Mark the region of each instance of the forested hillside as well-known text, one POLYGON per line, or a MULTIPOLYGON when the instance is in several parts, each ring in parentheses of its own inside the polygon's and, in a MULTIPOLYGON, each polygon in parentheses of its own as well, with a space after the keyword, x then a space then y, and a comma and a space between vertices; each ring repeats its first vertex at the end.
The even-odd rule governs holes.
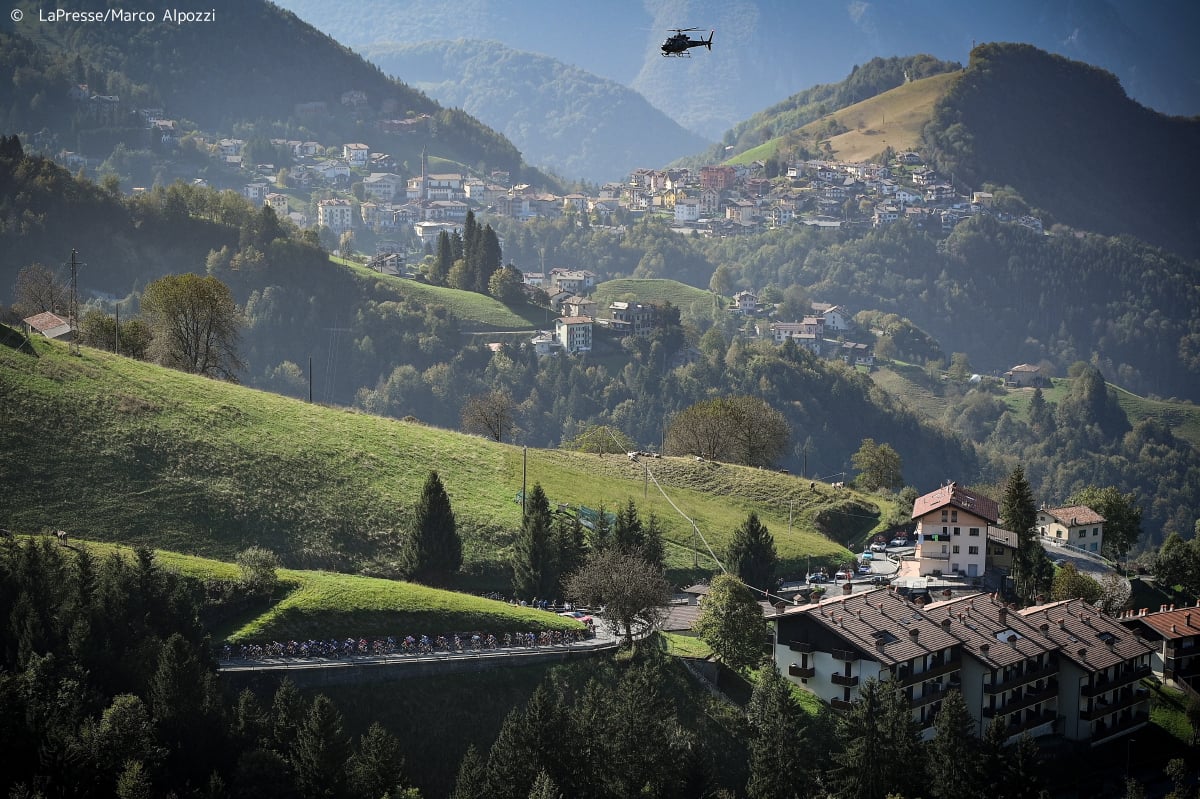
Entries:
POLYGON ((460 39, 408 45, 377 43, 362 50, 366 56, 389 74, 401 75, 408 84, 423 90, 447 107, 460 108, 506 136, 522 151, 526 160, 566 178, 594 182, 621 181, 636 168, 661 165, 706 146, 705 140, 680 126, 631 89, 545 56, 513 50, 496 42, 460 39))
POLYGON ((1200 213, 1200 202, 1184 176, 1200 173, 1200 119, 1164 116, 1131 101, 1113 74, 1024 45, 990 44, 976 47, 967 70, 940 102, 924 136, 937 167, 964 187, 979 188, 985 183, 1013 187, 1030 205, 1048 214, 1050 219, 1073 227, 1112 235, 1129 234, 1194 259, 1200 255, 1200 241, 1195 222, 1200 213))
MULTIPOLYGON (((856 65, 845 79, 840 82, 816 85, 754 114, 725 133, 721 142, 697 156, 681 159, 680 163, 694 165, 721 162, 740 153, 792 132, 833 112, 883 93, 911 81, 960 69, 960 63, 941 61, 927 54, 908 57, 874 58, 861 66, 856 65)), ((818 153, 797 151, 788 155, 799 158, 815 157, 818 153)))
MULTIPOLYGON (((431 144, 437 154, 522 175, 524 163, 512 143, 461 110, 442 107, 422 93, 394 79, 290 13, 262 0, 239 2, 215 2, 215 21, 201 24, 36 24, 38 8, 27 3, 25 24, 0 31, 0 131, 24 133, 31 143, 52 153, 64 148, 103 159, 120 143, 128 149, 159 148, 136 111, 149 108, 213 134, 312 139, 329 144, 367 140, 375 149, 415 163, 422 146, 431 144), (89 95, 115 96, 121 101, 109 118, 97 121, 72 100, 69 92, 83 83, 89 95), (434 120, 429 137, 383 133, 374 125, 378 119, 403 119, 428 113, 434 120), (342 104, 345 92, 363 92, 367 105, 351 109, 342 104)), ((135 0, 123 8, 129 11, 151 11, 161 17, 162 9, 146 0, 135 0)), ((527 178, 538 183, 543 179, 533 170, 527 178)))

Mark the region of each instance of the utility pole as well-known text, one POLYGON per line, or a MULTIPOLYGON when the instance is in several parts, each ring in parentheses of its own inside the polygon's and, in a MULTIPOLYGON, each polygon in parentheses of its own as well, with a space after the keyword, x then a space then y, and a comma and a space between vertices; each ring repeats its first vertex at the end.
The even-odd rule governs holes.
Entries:
POLYGON ((313 400, 313 385, 312 360, 311 353, 308 357, 308 401, 310 405, 313 400))
POLYGON ((115 312, 114 329, 114 354, 119 354, 119 308, 120 302, 116 301, 114 308, 115 312))
POLYGON ((70 316, 69 323, 71 327, 71 336, 69 346, 69 353, 73 355, 80 355, 78 340, 79 327, 78 316, 77 277, 78 267, 83 265, 77 262, 77 251, 72 248, 70 257, 71 287, 70 316))
POLYGON ((522 512, 522 520, 524 520, 526 507, 527 473, 527 446, 523 446, 522 482, 521 500, 522 512))

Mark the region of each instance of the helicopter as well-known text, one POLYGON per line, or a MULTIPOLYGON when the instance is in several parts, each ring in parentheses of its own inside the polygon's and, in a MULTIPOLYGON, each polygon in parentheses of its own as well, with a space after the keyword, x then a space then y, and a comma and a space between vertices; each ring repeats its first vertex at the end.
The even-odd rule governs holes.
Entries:
POLYGON ((668 37, 661 46, 662 56, 667 57, 690 57, 689 49, 693 47, 704 46, 711 51, 712 42, 715 31, 710 31, 710 37, 706 40, 702 38, 691 39, 687 34, 692 31, 703 30, 699 28, 688 28, 686 29, 670 29, 675 34, 668 37))

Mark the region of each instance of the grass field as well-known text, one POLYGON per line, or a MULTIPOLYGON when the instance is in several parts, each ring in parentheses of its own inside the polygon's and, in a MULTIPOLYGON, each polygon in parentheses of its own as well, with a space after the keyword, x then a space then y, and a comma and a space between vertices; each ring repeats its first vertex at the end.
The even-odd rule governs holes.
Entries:
MULTIPOLYGON (((581 624, 555 614, 462 593, 442 590, 407 582, 327 572, 284 569, 278 571, 279 585, 271 602, 224 629, 213 631, 218 641, 277 641, 379 636, 480 630, 495 632, 552 629, 583 629, 581 624)), ((205 580, 238 581, 241 572, 236 564, 169 551, 155 550, 156 561, 165 568, 190 578, 205 580)), ((132 558, 134 550, 122 545, 73 539, 70 546, 86 548, 100 558, 115 553, 132 558)))
MULTIPOLYGON (((593 296, 600 309, 606 309, 611 302, 626 294, 633 294, 641 303, 657 303, 668 302, 677 307, 686 309, 696 302, 712 303, 712 296, 710 292, 668 279, 644 279, 624 278, 606 281, 596 286, 593 296)), ((728 304, 728 298, 723 298, 724 303, 728 304)))
MULTIPOLYGON (((35 357, 0 346, 0 429, 5 457, 0 463, 0 525, 23 533, 62 528, 79 537, 135 544, 227 560, 252 543, 275 550, 287 566, 396 576, 395 554, 428 470, 437 469, 452 501, 464 542, 464 585, 476 591, 507 587, 509 548, 521 514, 514 497, 522 486, 523 450, 450 431, 316 405, 164 369, 84 347, 81 357, 70 357, 64 345, 38 339, 35 357)), ((669 563, 681 579, 689 579, 696 543, 701 570, 713 569, 705 541, 720 553, 751 510, 773 531, 785 573, 800 572, 809 555, 818 563, 844 563, 849 552, 816 532, 810 520, 817 511, 839 505, 851 495, 775 472, 669 457, 641 464, 619 457, 533 449, 527 452, 527 485, 542 484, 552 503, 614 510, 632 497, 643 515, 655 512, 669 541, 669 563)), ((879 509, 879 517, 854 520, 859 541, 891 510, 883 499, 864 495, 858 498, 879 509)))
POLYGON ((545 310, 529 305, 509 307, 489 296, 473 292, 431 285, 414 280, 381 274, 355 262, 331 256, 330 260, 350 270, 362 279, 378 281, 386 285, 400 298, 410 298, 428 305, 442 305, 459 321, 464 330, 531 330, 545 326, 545 310))
MULTIPOLYGON (((921 130, 931 117, 934 104, 947 90, 960 73, 946 73, 911 82, 835 112, 831 116, 849 130, 844 133, 828 138, 834 159, 851 162, 865 161, 881 153, 889 146, 897 153, 915 149, 921 144, 921 130)), ((746 164, 774 156, 784 137, 778 137, 737 155, 727 163, 746 164)), ((811 139, 825 141, 820 133, 827 124, 827 119, 820 119, 800 128, 798 133, 811 139)))

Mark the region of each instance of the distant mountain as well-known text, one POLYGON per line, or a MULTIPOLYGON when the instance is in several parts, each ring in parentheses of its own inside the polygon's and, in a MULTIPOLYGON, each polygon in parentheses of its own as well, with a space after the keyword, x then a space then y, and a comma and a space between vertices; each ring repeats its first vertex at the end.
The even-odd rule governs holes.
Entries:
POLYGON ((928 53, 939 59, 963 61, 976 41, 1023 42, 1113 71, 1134 99, 1169 115, 1200 114, 1200 62, 1188 32, 1200 31, 1200 5, 1188 0, 1091 0, 1012 0, 966 3, 949 0, 907 0, 900 2, 821 0, 649 0, 623 3, 563 3, 558 0, 466 0, 448 5, 419 0, 361 0, 350 15, 341 6, 318 0, 279 0, 281 4, 349 46, 362 47, 375 42, 417 43, 454 36, 496 40, 516 49, 541 53, 630 86, 682 125, 713 140, 740 121, 806 87, 839 81, 856 64, 901 53, 928 53), (657 48, 670 28, 695 26, 716 29, 713 50, 685 59, 662 58, 657 48))
POLYGON ((1050 213, 1056 221, 1078 228, 1108 234, 1129 234, 1194 259, 1200 256, 1200 237, 1196 230, 1200 201, 1184 176, 1200 174, 1200 120, 1159 115, 1129 99, 1113 74, 1024 45, 988 44, 974 49, 968 69, 939 102, 924 137, 938 168, 962 186, 979 189, 985 182, 1015 188, 1030 205, 1050 213))
POLYGON ((637 167, 661 165, 706 146, 706 141, 677 123, 630 88, 545 56, 516 51, 495 41, 457 40, 412 45, 374 44, 363 48, 363 54, 387 73, 402 76, 408 84, 422 90, 445 106, 460 108, 505 135, 522 151, 526 160, 566 178, 580 178, 596 183, 622 179, 637 167))
MULTIPOLYGON (((15 24, 6 13, 0 27, 0 120, 5 131, 34 133, 45 127, 56 147, 104 157, 116 141, 132 149, 149 145, 145 122, 134 115, 136 109, 157 108, 166 118, 184 120, 214 133, 316 139, 326 146, 358 141, 414 162, 425 145, 433 155, 509 171, 520 178, 525 167, 513 143, 459 110, 444 108, 421 92, 387 77, 376 67, 290 13, 264 0, 214 0, 215 21, 205 23, 103 24, 38 22, 39 9, 28 2, 24 21, 15 24), (100 124, 84 115, 69 95, 82 83, 88 95, 113 95, 121 101, 100 124), (382 132, 375 123, 382 119, 405 119, 427 114, 434 120, 427 133, 403 135, 382 132)), ((163 9, 149 0, 131 0, 124 10, 152 12, 161 20, 163 9)), ((530 174, 528 182, 542 182, 530 174)))

